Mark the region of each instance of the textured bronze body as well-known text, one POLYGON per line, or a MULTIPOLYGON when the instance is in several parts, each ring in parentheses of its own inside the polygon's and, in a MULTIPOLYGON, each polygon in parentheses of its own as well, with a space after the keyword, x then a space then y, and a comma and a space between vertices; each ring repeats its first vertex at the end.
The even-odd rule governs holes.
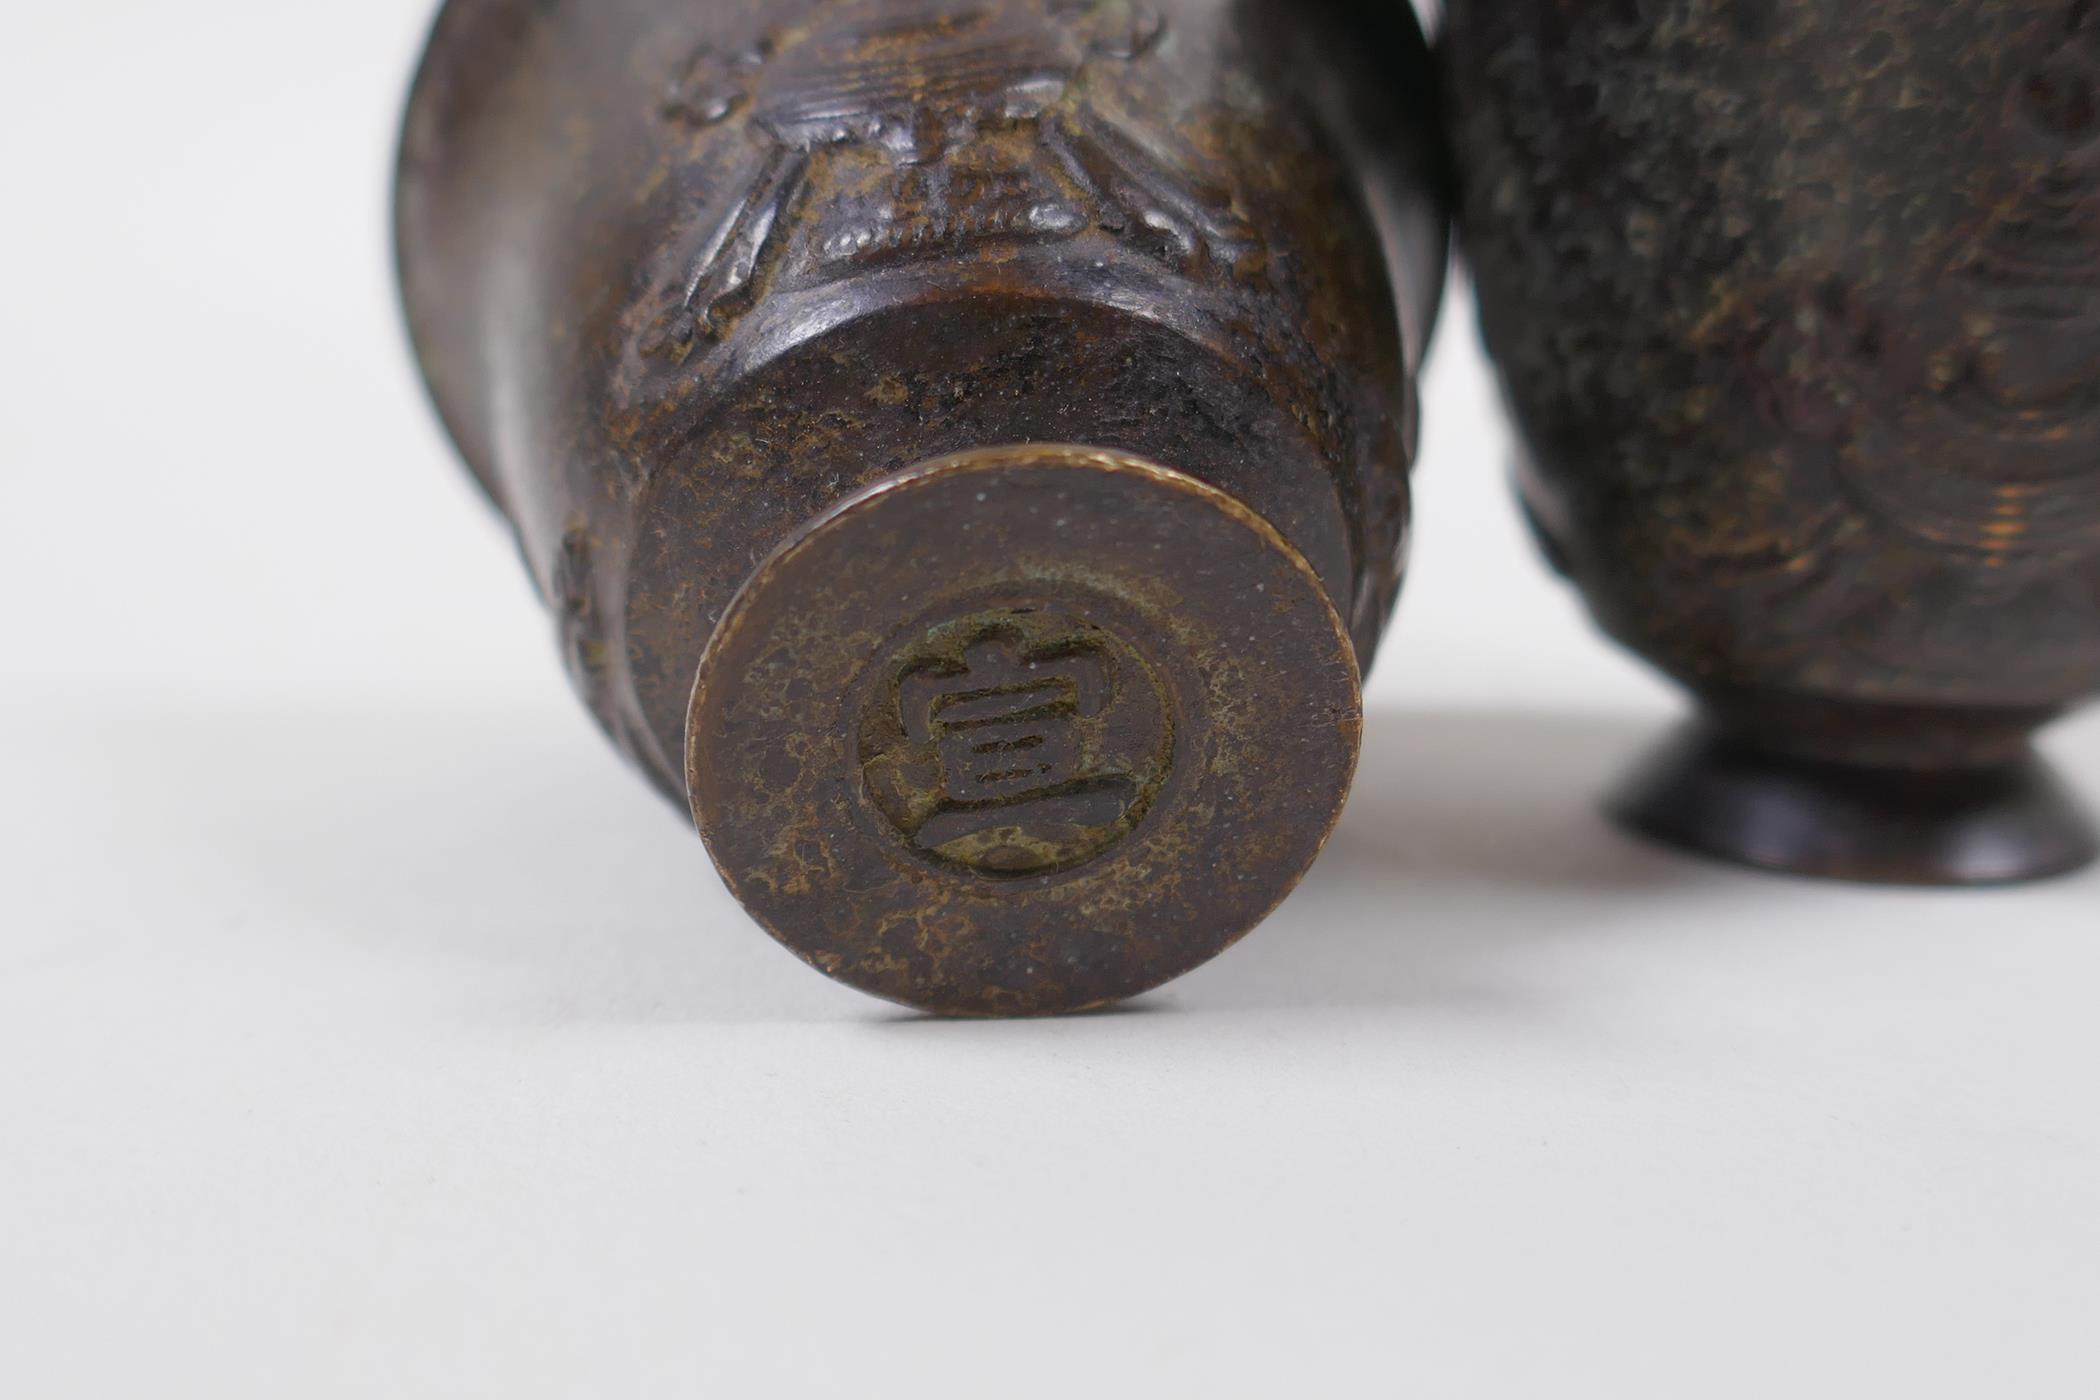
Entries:
POLYGON ((2100 15, 2073 0, 1662 0, 1577 5, 1558 0, 1452 0, 1445 79, 1464 185, 1463 238, 1480 287, 1483 323, 1529 449, 1522 488, 1544 540, 1608 629, 1696 694, 1705 719, 1649 765, 1619 799, 1620 814, 1644 832, 1717 854, 1802 873, 1905 882, 1992 882, 2054 874, 2093 858, 2093 827, 2028 750, 2033 730, 2100 687, 2100 15))
POLYGON ((403 279, 418 352, 448 427, 517 532, 583 695, 617 744, 697 820, 730 887, 774 934, 825 972, 877 994, 940 1013, 1031 1014, 1091 1007, 1146 990, 1204 961, 1259 921, 1302 875, 1332 826, 1353 769, 1366 665, 1401 580, 1415 414, 1413 375, 1436 311, 1446 250, 1426 53, 1407 15, 1333 0, 550 0, 453 0, 440 18, 408 116, 399 200, 403 279))

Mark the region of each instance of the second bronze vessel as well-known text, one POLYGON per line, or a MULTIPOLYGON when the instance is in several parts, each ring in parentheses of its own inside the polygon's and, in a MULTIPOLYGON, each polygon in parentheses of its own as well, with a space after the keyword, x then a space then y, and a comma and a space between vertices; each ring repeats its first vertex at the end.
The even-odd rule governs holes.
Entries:
POLYGON ((1551 0, 1453 0, 1447 7, 1447 86, 1464 189, 1464 242, 1478 281, 1484 327, 1528 448, 1522 490, 1553 558, 1582 586, 1602 624, 1693 693, 1703 716, 1633 777, 1616 808, 1639 831, 1705 852, 1783 871, 1902 883, 1990 883, 2053 875, 2090 863, 2099 847, 2090 818, 2031 749, 2035 731, 2100 690, 2100 8, 2086 0, 1673 0, 1584 4, 1551 0))

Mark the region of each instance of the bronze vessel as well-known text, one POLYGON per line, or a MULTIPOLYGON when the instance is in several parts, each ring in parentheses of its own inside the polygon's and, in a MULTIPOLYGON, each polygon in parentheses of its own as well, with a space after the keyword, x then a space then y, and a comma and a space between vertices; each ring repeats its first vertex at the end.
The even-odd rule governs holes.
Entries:
POLYGON ((1636 830, 1685 847, 1782 871, 1902 883, 1992 883, 2048 876, 2087 864, 2097 851, 2092 821, 2031 749, 2035 730, 2100 689, 2100 14, 2089 0, 1649 0, 1575 5, 1549 0, 1453 0, 1447 8, 1445 82, 1463 188, 1462 241, 1479 286, 1482 322, 1526 445, 1521 490, 1552 557, 1581 586, 1602 626, 1692 692, 1702 716, 1635 775, 1614 806, 1636 830))
POLYGON ((1428 54, 1405 9, 1313 0, 455 0, 441 13, 410 104, 397 195, 401 270, 415 347, 443 418, 474 472, 513 525, 579 691, 617 746, 697 822, 728 885, 765 928, 821 971, 877 995, 941 1014, 1039 1014, 1095 1007, 1156 987, 1215 955, 1263 918, 1302 877, 1338 816, 1358 751, 1360 684, 1401 581, 1416 414, 1413 380, 1440 297, 1446 240, 1428 54))

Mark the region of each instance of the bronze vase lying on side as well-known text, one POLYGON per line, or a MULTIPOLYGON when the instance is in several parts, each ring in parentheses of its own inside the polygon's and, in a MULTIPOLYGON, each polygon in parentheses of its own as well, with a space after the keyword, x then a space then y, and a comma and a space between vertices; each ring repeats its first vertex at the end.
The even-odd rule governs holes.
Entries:
POLYGON ((1583 4, 1544 0, 1451 0, 1445 76, 1464 188, 1462 239, 1478 278, 1483 324, 1529 450, 1523 489, 1543 539, 1610 631, 1692 690, 1704 717, 1638 773, 1617 806, 1634 828, 1676 844, 1784 871, 1894 882, 1979 884, 2047 876, 2087 864, 2097 851, 2092 823, 2030 749, 2035 730, 2100 687, 2100 12, 2090 0, 1676 0, 1583 4))
POLYGON ((1413 380, 1440 294, 1446 242, 1428 54, 1407 15, 1328 0, 453 0, 440 17, 410 106, 398 194, 402 274, 416 348, 445 420, 480 480, 511 519, 583 695, 619 747, 695 817, 730 888, 774 935, 828 975, 937 1013, 1032 1014, 1095 1007, 1154 987, 1215 955, 1265 916, 1305 873, 1338 815, 1358 754, 1360 682, 1400 582, 1415 415, 1413 380))

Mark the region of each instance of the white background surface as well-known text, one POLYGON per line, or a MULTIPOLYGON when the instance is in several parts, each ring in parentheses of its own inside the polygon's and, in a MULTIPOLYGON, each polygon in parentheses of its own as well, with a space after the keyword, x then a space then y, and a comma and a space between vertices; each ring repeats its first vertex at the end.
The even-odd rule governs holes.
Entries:
MULTIPOLYGON (((1362 786, 1328 857, 1281 916, 1229 956, 1124 1014, 1026 1025, 920 1023, 820 980, 760 935, 721 892, 696 838, 610 755, 569 695, 520 569, 427 415, 398 338, 383 229, 389 147, 425 4, 108 4, 12 12, 0 48, 0 518, 5 677, 0 726, 0 1396, 644 1396, 2094 1396, 2100 1374, 2100 877, 2012 893, 1930 896, 1796 885, 1652 853, 1603 826, 1592 797, 1675 702, 1593 634, 1521 536, 1501 478, 1507 447, 1462 304, 1448 319, 1431 382, 1418 567, 1375 687, 1362 786)), ((2074 780, 2100 791, 2100 727, 2087 718, 2052 737, 2074 780)))

